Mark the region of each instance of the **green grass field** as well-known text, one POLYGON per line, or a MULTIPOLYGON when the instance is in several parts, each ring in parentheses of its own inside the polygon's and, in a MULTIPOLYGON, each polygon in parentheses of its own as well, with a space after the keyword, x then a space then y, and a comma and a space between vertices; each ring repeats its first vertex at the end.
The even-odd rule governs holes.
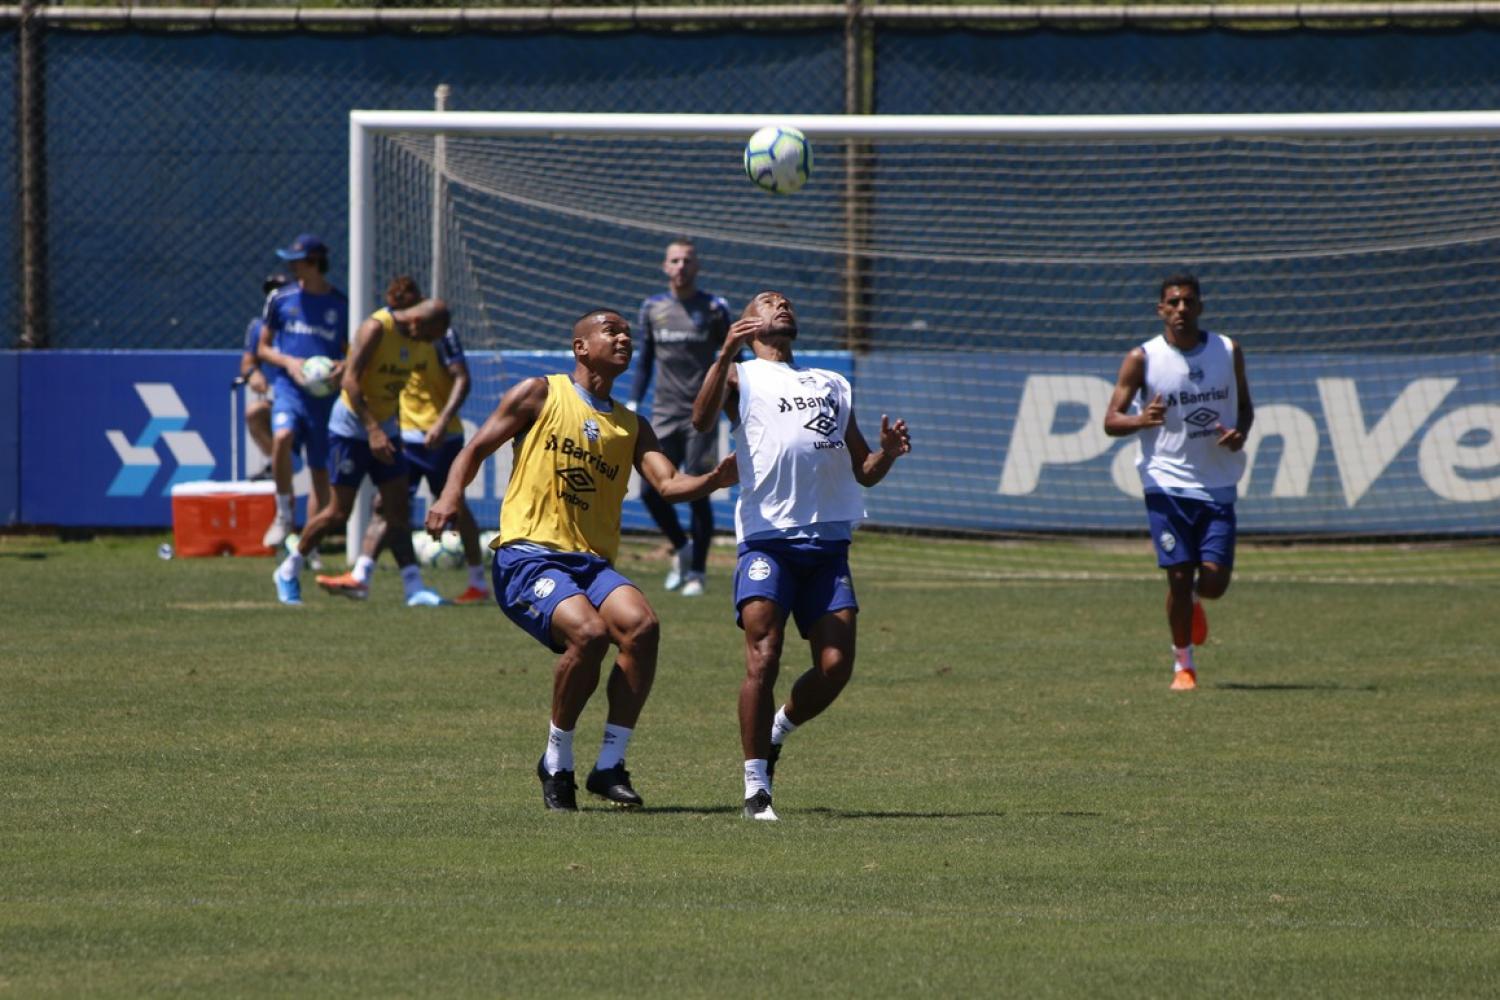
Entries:
MULTIPOLYGON (((629 546, 620 568, 639 580, 663 617, 663 664, 629 760, 647 809, 622 814, 587 796, 578 815, 545 815, 532 769, 545 739, 552 658, 489 607, 406 610, 389 569, 363 606, 311 593, 300 611, 273 603, 269 559, 157 560, 157 536, 74 543, 0 536, 0 996, 901 996, 1500 996, 1500 555, 1494 547, 1244 549, 1231 593, 1210 609, 1214 635, 1199 656, 1201 691, 1170 695, 1162 583, 1143 544, 937 544, 877 535, 856 542, 855 577, 863 605, 859 666, 844 699, 792 737, 777 774, 778 825, 743 821, 734 701, 743 666, 720 562, 701 601, 665 594, 649 547, 629 546)), ((579 726, 579 769, 591 765, 602 723, 601 693, 579 726)), ((445 593, 462 588, 457 572, 430 575, 445 593)))

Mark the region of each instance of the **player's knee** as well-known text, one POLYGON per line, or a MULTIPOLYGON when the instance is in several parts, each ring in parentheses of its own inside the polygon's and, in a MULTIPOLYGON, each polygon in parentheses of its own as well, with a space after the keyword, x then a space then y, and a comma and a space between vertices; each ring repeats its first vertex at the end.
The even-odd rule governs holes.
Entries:
POLYGON ((1231 573, 1227 570, 1220 570, 1216 572, 1206 572, 1200 575, 1197 587, 1197 593, 1199 597, 1212 600, 1222 597, 1228 591, 1231 580, 1231 573))
POLYGON ((575 624, 569 631, 567 637, 567 645, 580 656, 587 660, 601 660, 609 644, 610 638, 608 629, 604 621, 596 616, 575 624))
POLYGON ((849 682, 852 676, 854 660, 853 656, 843 651, 825 651, 820 658, 819 668, 821 673, 827 681, 841 687, 849 682))
POLYGON ((746 665, 748 678, 763 685, 774 685, 780 667, 780 644, 772 637, 766 637, 747 643, 746 665))
POLYGON ((655 649, 659 641, 659 621, 655 614, 647 608, 636 615, 622 626, 621 649, 637 652, 649 649, 655 649))

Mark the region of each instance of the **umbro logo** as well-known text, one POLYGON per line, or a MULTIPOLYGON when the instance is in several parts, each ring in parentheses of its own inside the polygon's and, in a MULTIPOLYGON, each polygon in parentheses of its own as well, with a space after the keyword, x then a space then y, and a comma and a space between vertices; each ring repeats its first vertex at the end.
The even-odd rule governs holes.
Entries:
POLYGON ((802 426, 826 438, 832 436, 837 429, 837 420, 828 414, 819 412, 802 426))
POLYGON ((568 488, 576 492, 591 492, 595 490, 595 482, 588 469, 581 467, 569 467, 557 471, 557 475, 566 484, 568 488))
POLYGON ((1200 428, 1205 428, 1218 421, 1218 412, 1207 408, 1199 408, 1186 415, 1183 420, 1200 428))

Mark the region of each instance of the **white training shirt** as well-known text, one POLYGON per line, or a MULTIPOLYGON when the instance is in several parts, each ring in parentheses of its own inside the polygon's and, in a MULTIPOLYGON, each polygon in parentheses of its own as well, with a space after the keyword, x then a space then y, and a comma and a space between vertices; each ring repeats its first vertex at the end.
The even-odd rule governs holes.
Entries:
POLYGON ((1239 402, 1233 359, 1233 343, 1229 338, 1204 331, 1201 344, 1187 352, 1179 351, 1161 334, 1142 345, 1146 361, 1145 382, 1132 410, 1139 413, 1159 394, 1167 404, 1163 426, 1141 431, 1138 469, 1144 490, 1234 503, 1237 484, 1245 468, 1246 457, 1243 451, 1232 451, 1216 444, 1224 429, 1236 427, 1239 402))
POLYGON ((738 418, 733 429, 739 465, 740 491, 736 509, 736 541, 832 522, 855 523, 865 517, 863 490, 855 479, 845 438, 852 412, 852 393, 848 381, 836 373, 821 369, 796 367, 759 358, 736 364, 739 397, 738 418))

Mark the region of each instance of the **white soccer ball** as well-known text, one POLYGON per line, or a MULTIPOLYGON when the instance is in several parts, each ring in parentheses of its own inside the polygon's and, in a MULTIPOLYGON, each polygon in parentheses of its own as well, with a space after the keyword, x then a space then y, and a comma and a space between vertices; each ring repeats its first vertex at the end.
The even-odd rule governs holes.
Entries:
POLYGON ((426 530, 413 532, 413 546, 418 563, 425 567, 439 569, 455 569, 464 565, 464 552, 461 538, 456 531, 445 531, 440 539, 434 539, 426 530))
POLYGON ((310 395, 317 397, 326 397, 335 390, 335 385, 329 380, 335 363, 327 356, 316 356, 304 359, 302 366, 304 382, 303 388, 310 395))
POLYGON ((744 153, 744 166, 747 176, 761 189, 778 194, 789 194, 801 188, 809 178, 812 167, 812 153, 811 146, 804 134, 795 128, 775 126, 767 126, 754 133, 746 145, 744 153))

